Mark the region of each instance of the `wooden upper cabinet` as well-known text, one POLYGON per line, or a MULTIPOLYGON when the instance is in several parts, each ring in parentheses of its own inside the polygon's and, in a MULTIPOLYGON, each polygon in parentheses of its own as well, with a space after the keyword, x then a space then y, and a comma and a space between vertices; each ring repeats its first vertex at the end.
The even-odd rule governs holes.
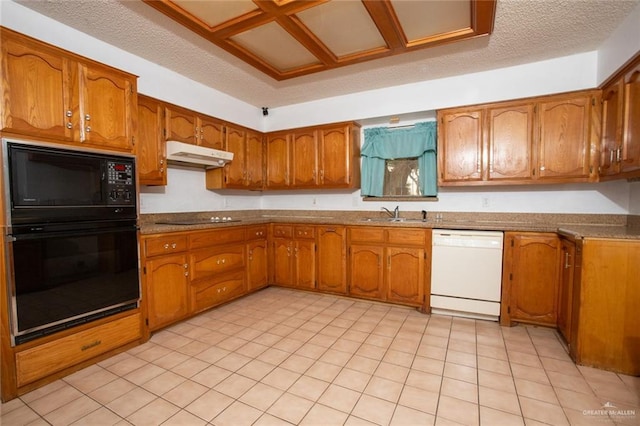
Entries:
POLYGON ((196 123, 197 117, 194 111, 172 105, 165 105, 165 140, 178 141, 191 144, 197 144, 198 139, 196 135, 196 123))
POLYGON ((212 117, 198 116, 196 122, 196 128, 197 144, 206 147, 220 150, 224 150, 225 134, 225 127, 223 122, 212 117))
POLYGON ((2 116, 2 128, 3 132, 46 138, 61 142, 81 143, 90 146, 131 152, 134 147, 135 124, 137 120, 136 103, 136 77, 132 75, 89 60, 2 28, 2 90, 5 103, 2 116))
POLYGON ((137 169, 140 184, 145 185, 167 185, 166 170, 166 160, 164 144, 163 125, 163 111, 164 107, 161 102, 149 97, 138 95, 138 105, 137 109, 138 115, 138 142, 136 145, 137 169))
POLYGON ((292 166, 292 185, 298 187, 316 186, 318 181, 318 161, 317 150, 318 144, 317 131, 312 129, 305 129, 292 132, 291 152, 292 166))
POLYGON ((558 178, 569 179, 588 179, 591 172, 590 154, 592 141, 591 132, 592 106, 595 106, 596 99, 588 93, 568 98, 564 96, 552 97, 548 100, 538 104, 539 135, 538 148, 538 176, 541 180, 558 178))
POLYGON ((444 110, 438 111, 438 182, 440 186, 455 185, 511 184, 579 182, 596 180, 595 167, 600 125, 599 91, 592 90, 551 96, 444 110))
POLYGON ((636 62, 635 66, 630 69, 625 76, 624 83, 624 123, 622 140, 621 171, 628 177, 636 177, 640 176, 640 57, 636 62))
POLYGON ((440 126, 438 133, 438 151, 439 183, 481 181, 482 177, 483 125, 484 109, 468 109, 461 108, 439 113, 438 122, 440 126))
POLYGON ((245 164, 246 154, 245 149, 246 143, 246 133, 244 129, 227 126, 226 131, 225 150, 233 152, 234 156, 232 161, 224 167, 225 181, 225 187, 236 187, 241 188, 245 186, 245 181, 246 173, 245 164))
POLYGON ((266 142, 266 187, 270 189, 287 188, 290 183, 289 177, 290 165, 290 145, 291 135, 288 133, 274 133, 267 135, 266 142))
POLYGON ((264 139, 261 133, 253 131, 246 131, 245 164, 246 173, 245 182, 247 189, 263 189, 264 185, 264 139))
POLYGON ((487 179, 492 181, 507 180, 524 180, 531 179, 533 168, 533 129, 534 107, 528 103, 487 109, 488 124, 488 171, 487 179))
POLYGON ((319 184, 324 187, 358 187, 360 184, 360 127, 353 124, 348 124, 329 127, 324 127, 319 130, 319 148, 318 152, 319 172, 319 184))
POLYGON ((49 48, 36 42, 8 31, 3 28, 0 33, 2 40, 2 90, 3 94, 2 131, 11 132, 32 136, 56 138, 62 140, 73 140, 73 126, 77 126, 71 107, 72 97, 70 58, 63 56, 56 48, 49 48))
POLYGON ((619 170, 620 142, 622 138, 623 114, 624 88, 624 80, 621 78, 603 90, 602 99, 602 140, 600 150, 601 155, 599 167, 599 172, 601 176, 607 176, 617 174, 619 170))

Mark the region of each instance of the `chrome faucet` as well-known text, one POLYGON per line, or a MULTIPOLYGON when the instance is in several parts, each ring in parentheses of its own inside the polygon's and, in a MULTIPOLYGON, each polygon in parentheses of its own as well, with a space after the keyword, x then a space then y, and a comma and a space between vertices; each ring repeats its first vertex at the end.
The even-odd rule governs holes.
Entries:
POLYGON ((393 212, 384 207, 381 208, 386 211, 393 219, 399 219, 399 206, 396 206, 393 212))

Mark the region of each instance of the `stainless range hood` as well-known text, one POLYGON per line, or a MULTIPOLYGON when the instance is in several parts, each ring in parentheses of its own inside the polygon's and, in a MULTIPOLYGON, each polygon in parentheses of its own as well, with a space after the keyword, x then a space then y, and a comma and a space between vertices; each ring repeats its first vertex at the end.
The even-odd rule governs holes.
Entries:
POLYGON ((194 167, 205 168, 205 169, 222 167, 233 159, 234 153, 190 144, 177 141, 166 141, 166 154, 168 163, 194 167))

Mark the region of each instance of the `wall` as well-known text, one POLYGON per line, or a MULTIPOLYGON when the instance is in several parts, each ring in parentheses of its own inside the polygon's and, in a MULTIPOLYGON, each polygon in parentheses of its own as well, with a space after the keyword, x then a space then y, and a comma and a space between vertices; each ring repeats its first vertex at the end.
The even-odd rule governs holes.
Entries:
POLYGON ((630 184, 629 210, 629 214, 640 215, 640 182, 635 182, 630 184))

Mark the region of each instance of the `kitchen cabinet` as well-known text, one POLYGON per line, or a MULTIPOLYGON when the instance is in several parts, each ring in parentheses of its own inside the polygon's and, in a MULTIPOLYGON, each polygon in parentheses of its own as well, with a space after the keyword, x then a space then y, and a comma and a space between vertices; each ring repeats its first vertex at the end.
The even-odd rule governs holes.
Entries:
POLYGON ((136 145, 137 171, 140 185, 167 185, 166 159, 163 130, 163 116, 164 107, 162 103, 152 98, 138 94, 138 142, 136 145))
POLYGON ((514 321, 555 327, 557 323, 558 307, 558 283, 559 277, 560 241, 556 233, 514 232, 506 232, 503 259, 503 279, 500 324, 509 326, 514 321))
POLYGON ((640 56, 636 60, 619 72, 615 78, 603 88, 602 103, 602 137, 600 150, 601 154, 599 171, 601 179, 618 178, 631 178, 640 176, 640 56))
POLYGON ((206 173, 206 189, 248 189, 259 190, 263 189, 264 183, 263 171, 264 151, 263 137, 261 133, 233 126, 226 126, 224 150, 232 152, 234 156, 233 160, 222 168, 209 169, 206 173))
POLYGON ((143 297, 146 302, 147 322, 149 330, 156 330, 171 324, 186 317, 190 313, 189 294, 189 266, 186 252, 187 248, 187 238, 183 235, 176 235, 167 234, 158 236, 142 238, 142 251, 144 255, 143 278, 143 297))
POLYGON ((583 238, 582 243, 582 258, 576 260, 582 271, 575 274, 572 298, 573 302, 569 348, 570 354, 577 364, 608 370, 633 376, 640 376, 640 317, 637 313, 640 309, 640 287, 638 283, 640 272, 640 241, 627 239, 583 238))
POLYGON ((595 154, 598 143, 600 121, 599 92, 592 90, 520 100, 442 110, 438 111, 438 151, 439 185, 453 185, 526 184, 539 183, 582 182, 595 180, 595 154))
POLYGON ((199 145, 216 149, 223 149, 224 143, 224 123, 212 117, 207 116, 185 108, 170 104, 165 104, 165 140, 178 141, 195 145, 199 145))
POLYGON ((302 128, 279 132, 269 133, 266 138, 266 189, 338 188, 354 188, 360 186, 360 148, 359 144, 360 128, 356 123, 338 123, 329 125, 302 128))
POLYGON ((580 268, 578 261, 582 257, 578 254, 581 250, 581 244, 578 248, 575 242, 565 237, 560 239, 561 247, 561 252, 559 269, 560 273, 558 300, 558 309, 557 326, 560 333, 564 338, 567 343, 571 341, 572 314, 573 306, 573 288, 576 268, 580 268))
POLYGON ((430 264, 427 260, 430 249, 430 231, 424 229, 371 227, 350 227, 348 240, 349 254, 349 295, 415 306, 427 310, 426 296, 429 292, 430 264))
POLYGON ((83 145, 96 148, 132 152, 134 145, 136 114, 136 77, 132 75, 101 64, 2 28, 2 88, 4 103, 1 126, 2 132, 48 139, 58 142, 83 145))
POLYGON ((346 239, 346 230, 344 226, 319 226, 316 228, 318 241, 317 250, 318 275, 317 279, 318 285, 318 290, 342 294, 347 294, 346 239))
POLYGON ((283 225, 275 224, 273 228, 273 282, 277 285, 287 286, 304 289, 316 289, 316 251, 315 230, 314 226, 298 225, 283 225))
POLYGON ((268 234, 267 225, 261 225, 257 226, 247 227, 246 234, 247 246, 246 244, 247 271, 246 278, 248 290, 251 291, 267 286, 269 282, 268 277, 268 234))

